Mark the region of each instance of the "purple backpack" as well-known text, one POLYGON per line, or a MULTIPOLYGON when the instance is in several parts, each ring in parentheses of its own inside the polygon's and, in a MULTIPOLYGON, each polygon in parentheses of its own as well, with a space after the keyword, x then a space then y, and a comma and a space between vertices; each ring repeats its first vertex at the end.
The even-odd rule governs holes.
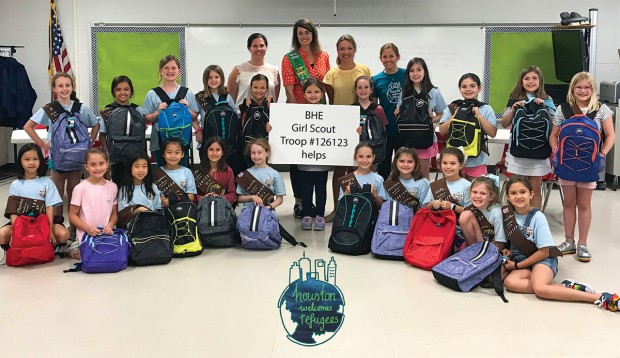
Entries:
POLYGON ((86 126, 79 114, 81 106, 80 102, 74 102, 71 111, 66 111, 56 100, 49 105, 55 113, 55 119, 51 117, 53 123, 50 129, 51 131, 51 156, 53 163, 54 169, 65 171, 72 171, 81 170, 84 166, 86 153, 90 147, 90 135, 86 126))
POLYGON ((91 236, 85 233, 80 244, 80 251, 82 262, 81 271, 87 273, 109 273, 121 271, 128 266, 128 259, 131 252, 131 248, 128 239, 124 230, 119 229, 115 229, 113 234, 108 235, 104 234, 95 236, 91 236))
POLYGON ((257 206, 253 204, 249 204, 242 209, 237 221, 236 225, 241 237, 241 246, 246 249, 263 250, 270 250, 279 248, 281 244, 281 238, 278 219, 275 212, 263 206, 257 206))
POLYGON ((403 260, 403 249, 414 215, 413 209, 396 201, 389 200, 384 202, 379 212, 377 222, 371 244, 371 250, 375 257, 385 259, 403 260))
POLYGON ((502 255, 491 241, 484 240, 466 248, 444 260, 432 268, 433 275, 438 283, 454 290, 467 293, 482 283, 490 274, 493 282, 493 287, 497 293, 504 302, 508 302, 504 296, 503 285, 501 279, 501 273, 502 255))

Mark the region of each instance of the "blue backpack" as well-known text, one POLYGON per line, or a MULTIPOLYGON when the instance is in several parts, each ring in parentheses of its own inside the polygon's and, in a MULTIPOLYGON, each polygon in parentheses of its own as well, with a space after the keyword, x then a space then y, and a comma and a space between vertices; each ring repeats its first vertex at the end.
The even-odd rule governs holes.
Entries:
MULTIPOLYGON (((533 99, 525 103, 524 107, 518 107, 512 119, 512 127, 510 141, 510 154, 515 157, 521 158, 538 159, 548 159, 551 154, 551 148, 549 142, 549 138, 552 124, 547 110, 544 104, 540 105, 536 104, 533 99)), ((515 103, 511 101, 509 107, 515 103)))
POLYGON ((508 302, 505 297, 503 291, 503 285, 501 279, 501 272, 502 256, 492 241, 487 240, 483 240, 458 252, 439 263, 432 268, 433 275, 438 283, 454 290, 462 292, 469 292, 479 285, 490 275, 492 276, 493 286, 496 292, 504 302, 508 302))
POLYGON ((377 222, 371 244, 371 250, 375 257, 385 259, 403 260, 403 250, 405 242, 414 214, 411 208, 396 201, 389 200, 384 202, 379 212, 377 222))
POLYGON ((87 273, 108 273, 117 272, 125 269, 128 265, 128 259, 131 252, 131 248, 128 239, 124 230, 119 229, 115 229, 113 234, 108 235, 104 234, 95 236, 91 236, 85 233, 79 246, 82 262, 81 271, 87 273))
POLYGON ((281 239, 279 222, 275 212, 263 206, 257 206, 253 204, 249 204, 242 209, 236 224, 238 230, 241 237, 241 246, 246 249, 263 250, 269 250, 278 249, 281 244, 281 239))
POLYGON ((52 122, 51 131, 51 155, 54 169, 64 171, 72 171, 81 170, 84 166, 86 153, 91 146, 88 128, 80 116, 80 109, 82 104, 78 102, 74 102, 70 111, 66 111, 58 101, 54 101, 43 107, 46 113, 52 122))
POLYGON ((570 105, 565 103, 560 106, 565 118, 560 128, 558 149, 555 160, 556 164, 555 173, 560 179, 582 182, 596 182, 599 178, 599 148, 601 141, 601 134, 595 121, 596 111, 589 113, 587 116, 573 109, 570 105))
POLYGON ((188 107, 178 102, 185 98, 188 90, 186 87, 180 86, 174 99, 171 99, 160 86, 152 89, 157 94, 161 101, 167 103, 168 107, 159 113, 158 118, 160 145, 161 146, 167 142, 169 138, 177 138, 181 139, 184 149, 189 149, 192 137, 192 118, 188 107))

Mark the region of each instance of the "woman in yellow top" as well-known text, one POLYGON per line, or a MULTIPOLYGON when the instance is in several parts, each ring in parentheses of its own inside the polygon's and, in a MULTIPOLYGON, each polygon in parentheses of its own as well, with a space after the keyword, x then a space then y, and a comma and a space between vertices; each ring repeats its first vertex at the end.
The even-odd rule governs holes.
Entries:
MULTIPOLYGON (((344 105, 353 105, 356 101, 356 97, 354 91, 356 79, 363 75, 370 77, 371 76, 369 67, 362 64, 355 63, 354 59, 357 48, 357 44, 351 35, 345 34, 340 37, 337 42, 337 66, 330 69, 326 74, 323 81, 326 85, 326 89, 329 99, 329 104, 344 105)), ((355 171, 355 167, 335 167, 332 183, 334 204, 338 198, 340 188, 338 184, 338 178, 345 176, 350 169, 355 171)), ((335 211, 325 217, 327 222, 332 222, 335 211)))

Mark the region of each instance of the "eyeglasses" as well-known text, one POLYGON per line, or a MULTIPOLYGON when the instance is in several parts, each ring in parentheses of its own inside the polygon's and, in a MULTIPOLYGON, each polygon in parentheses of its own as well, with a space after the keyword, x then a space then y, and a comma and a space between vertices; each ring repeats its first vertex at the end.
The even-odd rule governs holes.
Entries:
POLYGON ((592 87, 590 86, 578 86, 574 87, 575 89, 575 91, 584 91, 588 92, 592 91, 592 87))

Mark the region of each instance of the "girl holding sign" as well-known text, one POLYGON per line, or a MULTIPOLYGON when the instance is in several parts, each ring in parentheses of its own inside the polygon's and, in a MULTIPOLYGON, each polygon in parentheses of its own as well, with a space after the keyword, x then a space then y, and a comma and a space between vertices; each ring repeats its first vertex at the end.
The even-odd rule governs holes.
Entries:
MULTIPOLYGON (((330 166, 316 165, 298 165, 299 170, 303 172, 300 176, 302 193, 302 213, 303 217, 301 225, 301 230, 308 230, 323 231, 325 228, 325 210, 327 194, 327 182, 328 172, 331 168, 330 166), (313 193, 316 193, 316 206, 313 211, 313 193), (314 227, 312 220, 313 216, 315 218, 314 227)), ((310 104, 320 104, 325 94, 325 86, 320 82, 312 77, 304 82, 303 86, 305 99, 310 104)))

